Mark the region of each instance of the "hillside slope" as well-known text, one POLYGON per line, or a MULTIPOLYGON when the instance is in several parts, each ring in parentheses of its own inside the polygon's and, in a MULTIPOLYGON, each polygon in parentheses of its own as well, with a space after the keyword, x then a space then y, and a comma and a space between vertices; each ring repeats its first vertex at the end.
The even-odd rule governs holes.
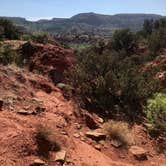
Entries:
POLYGON ((130 28, 135 31, 141 29, 142 26, 145 19, 153 19, 155 20, 160 18, 164 16, 152 14, 125 14, 109 15, 105 15, 93 13, 82 13, 67 19, 61 18, 54 18, 51 20, 41 20, 34 22, 25 20, 24 18, 10 17, 3 17, 12 21, 18 26, 22 26, 26 28, 27 30, 32 32, 37 31, 45 31, 56 35, 57 34, 69 34, 67 33, 74 34, 79 34, 83 33, 108 35, 112 34, 112 33, 115 29, 124 28, 130 28))
POLYGON ((3 107, 0 112, 0 141, 1 145, 0 150, 0 165, 5 166, 19 166, 40 165, 38 162, 44 162, 41 165, 56 166, 60 165, 75 166, 130 166, 134 165, 138 166, 142 165, 148 166, 152 166, 160 164, 160 166, 164 166, 165 160, 163 157, 156 155, 151 142, 146 135, 141 126, 134 126, 133 131, 138 137, 137 144, 146 148, 149 152, 148 160, 142 161, 143 162, 138 161, 129 153, 127 149, 122 149, 114 148, 108 141, 104 141, 102 144, 90 138, 86 137, 86 132, 91 130, 86 126, 91 121, 86 121, 86 117, 92 117, 98 123, 99 123, 97 115, 90 115, 83 110, 78 108, 72 101, 67 101, 63 96, 60 90, 53 86, 48 80, 48 79, 36 74, 30 73, 26 69, 21 69, 11 66, 0 66, 0 84, 1 82, 0 91, 1 101, 3 101, 3 107), (39 153, 37 143, 35 137, 37 125, 48 126, 52 126, 52 132, 56 134, 56 138, 65 154, 62 164, 56 161, 57 154, 58 152, 51 151, 48 158, 43 158, 39 153), (48 94, 47 88, 52 89, 48 94))
MULTIPOLYGON (((117 163, 110 158, 97 150, 87 143, 78 139, 79 138, 73 137, 74 133, 79 132, 76 128, 76 126, 79 121, 79 119, 74 116, 75 108, 71 101, 68 101, 63 98, 62 93, 58 89, 53 87, 46 78, 44 78, 41 76, 29 73, 25 70, 21 70, 17 68, 13 67, 8 67, 0 66, 0 77, 1 85, 5 85, 0 87, 1 100, 3 100, 4 104, 3 108, 0 113, 0 141, 1 145, 0 150, 1 157, 0 158, 0 165, 5 166, 28 166, 34 162, 39 156, 37 150, 37 144, 34 137, 36 130, 36 126, 40 124, 43 125, 49 125, 53 126, 53 132, 55 132, 63 150, 67 151, 66 162, 70 165, 80 166, 84 164, 89 165, 108 166, 115 165, 127 166, 127 164, 124 164, 119 161, 117 163), (46 87, 51 88, 51 93, 48 94, 47 91, 43 90, 42 87, 38 88, 34 87, 32 83, 34 80, 38 85, 42 84, 46 87), (37 112, 37 108, 44 109, 44 112, 37 112), (87 151, 89 153, 87 156, 87 151)), ((54 165, 54 166, 59 165, 55 160, 55 153, 52 153, 50 159, 44 160, 49 166, 54 165)))

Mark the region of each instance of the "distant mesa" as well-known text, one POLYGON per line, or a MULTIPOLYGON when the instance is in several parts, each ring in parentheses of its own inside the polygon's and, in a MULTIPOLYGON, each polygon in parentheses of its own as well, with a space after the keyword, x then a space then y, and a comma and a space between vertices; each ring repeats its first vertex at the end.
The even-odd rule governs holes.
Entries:
POLYGON ((1 17, 12 21, 15 25, 25 27, 28 31, 33 32, 37 32, 42 31, 50 33, 55 35, 60 34, 88 34, 107 35, 111 35, 115 29, 129 28, 134 31, 140 30, 141 29, 145 19, 155 19, 153 20, 159 19, 166 16, 164 16, 153 14, 125 14, 107 15, 90 12, 91 13, 81 13, 74 16, 70 18, 53 18, 49 20, 50 19, 43 19, 36 21, 29 21, 24 18, 16 17, 1 17))

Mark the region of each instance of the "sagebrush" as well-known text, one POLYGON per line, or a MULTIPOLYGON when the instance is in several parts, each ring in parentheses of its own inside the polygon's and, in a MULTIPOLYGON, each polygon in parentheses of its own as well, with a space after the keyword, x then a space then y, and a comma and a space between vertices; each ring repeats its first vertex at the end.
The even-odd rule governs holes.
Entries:
POLYGON ((166 135, 166 94, 164 93, 157 93, 157 95, 156 93, 152 99, 148 99, 147 104, 147 105, 144 110, 144 112, 145 112, 148 123, 152 124, 151 125, 149 128, 150 130, 159 132, 160 133, 164 134, 165 133, 166 135))

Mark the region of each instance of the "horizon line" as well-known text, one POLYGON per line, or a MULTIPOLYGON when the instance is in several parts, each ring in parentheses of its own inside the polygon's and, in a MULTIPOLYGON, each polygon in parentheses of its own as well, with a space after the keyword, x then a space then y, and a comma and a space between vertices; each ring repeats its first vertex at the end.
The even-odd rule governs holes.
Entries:
POLYGON ((146 13, 148 12, 142 13, 143 12, 139 13, 129 13, 131 12, 127 13, 123 13, 107 14, 102 13, 90 12, 80 12, 82 13, 78 13, 67 17, 68 16, 64 17, 49 16, 47 17, 34 17, 36 16, 32 17, 16 16, 0 16, 1 17, 5 17, 22 18, 26 20, 26 21, 30 21, 34 22, 42 20, 47 20, 49 21, 55 18, 64 19, 68 19, 72 18, 72 17, 77 15, 80 14, 88 14, 92 13, 102 15, 112 16, 116 15, 125 14, 134 14, 132 15, 136 14, 140 14, 153 15, 157 15, 161 16, 166 17, 166 15, 161 14, 157 13, 146 13))

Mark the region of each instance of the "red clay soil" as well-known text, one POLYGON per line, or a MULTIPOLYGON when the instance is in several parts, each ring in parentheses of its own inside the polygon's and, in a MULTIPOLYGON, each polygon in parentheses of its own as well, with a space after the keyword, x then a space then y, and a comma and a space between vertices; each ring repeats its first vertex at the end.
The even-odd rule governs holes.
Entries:
POLYGON ((21 69, 11 66, 5 67, 0 65, 0 99, 3 103, 2 111, 0 111, 0 166, 29 166, 34 163, 34 159, 41 159, 49 166, 57 166, 61 164, 55 161, 56 152, 50 152, 50 157, 46 159, 40 156, 37 151, 37 146, 35 138, 36 126, 40 124, 44 125, 48 124, 52 126, 54 131, 57 135, 57 137, 62 149, 66 151, 66 158, 63 166, 133 166, 131 165, 140 166, 165 166, 166 160, 163 156, 159 156, 154 149, 152 140, 148 136, 143 127, 135 125, 132 130, 136 137, 136 144, 149 151, 148 160, 144 161, 138 161, 129 153, 127 149, 119 149, 112 146, 107 139, 104 144, 100 144, 101 150, 98 150, 94 147, 100 143, 98 143, 85 136, 85 132, 90 130, 86 125, 81 115, 81 110, 71 101, 65 100, 60 90, 53 86, 51 82, 49 82, 47 78, 31 73, 26 70, 21 69), (81 127, 77 128, 79 124, 81 127), (77 137, 78 133, 80 137, 77 137))

